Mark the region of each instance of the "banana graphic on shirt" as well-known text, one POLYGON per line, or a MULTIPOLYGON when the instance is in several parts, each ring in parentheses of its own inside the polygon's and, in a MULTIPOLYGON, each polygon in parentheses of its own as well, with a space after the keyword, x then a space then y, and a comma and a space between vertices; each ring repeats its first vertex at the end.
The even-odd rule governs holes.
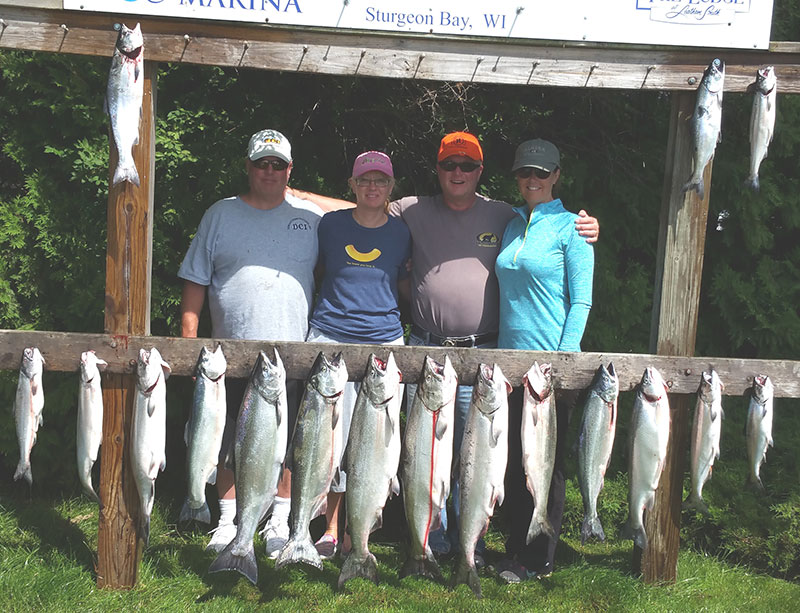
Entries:
POLYGON ((352 244, 348 244, 345 248, 345 251, 349 257, 358 262, 371 262, 377 259, 381 255, 381 251, 379 249, 375 248, 365 254, 357 250, 352 244))

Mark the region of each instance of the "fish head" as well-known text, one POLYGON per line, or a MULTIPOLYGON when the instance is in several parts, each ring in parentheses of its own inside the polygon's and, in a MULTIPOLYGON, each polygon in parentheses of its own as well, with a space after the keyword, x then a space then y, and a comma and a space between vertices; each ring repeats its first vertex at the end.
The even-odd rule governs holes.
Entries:
POLYGON ((121 24, 116 45, 116 50, 122 55, 130 60, 135 61, 140 58, 143 48, 143 37, 139 22, 132 30, 123 24, 121 24))
POLYGON ((80 375, 82 384, 88 384, 100 375, 100 370, 104 370, 107 365, 105 361, 97 357, 95 351, 91 350, 82 352, 80 360, 80 375))
POLYGON ((502 404, 503 398, 506 397, 511 390, 511 385, 503 374, 498 365, 489 365, 481 363, 478 368, 475 384, 473 390, 473 400, 480 411, 487 415, 494 413, 502 404))
POLYGON ((601 364, 598 368, 595 375, 595 382, 593 387, 593 391, 606 402, 613 402, 617 400, 619 389, 619 384, 613 363, 611 361, 607 368, 601 364))
POLYGON ((225 374, 227 366, 227 362, 221 348, 221 344, 218 345, 214 352, 209 351, 206 347, 202 347, 195 371, 196 376, 204 376, 212 381, 217 381, 225 374))
POLYGON ((436 361, 426 355, 424 363, 422 378, 417 393, 421 395, 422 402, 429 412, 437 412, 443 406, 454 398, 457 385, 457 376, 447 355, 443 364, 436 361))
POLYGON ((755 400, 761 404, 763 404, 774 396, 774 388, 770 378, 766 375, 754 375, 752 394, 755 400))
POLYGON ((333 399, 341 395, 348 377, 346 367, 341 352, 335 355, 332 359, 328 359, 322 351, 317 356, 308 379, 310 383, 324 398, 333 399))
POLYGON ((45 361, 42 355, 37 347, 28 347, 23 350, 23 354, 21 366, 21 370, 28 379, 31 379, 35 376, 42 374, 45 361))
POLYGON ((277 351, 278 350, 274 350, 275 361, 271 361, 264 351, 260 351, 251 374, 251 383, 259 392, 266 399, 271 402, 277 401, 286 384, 286 377, 283 363, 277 351))
POLYGON ((649 366, 644 371, 640 384, 640 391, 645 398, 650 402, 657 402, 668 392, 663 378, 658 370, 655 367, 649 366))
POLYGON ((535 361, 534 364, 523 377, 523 384, 527 392, 538 401, 543 401, 553 392, 552 381, 552 371, 551 364, 544 364, 540 365, 535 361))
POLYGON ((722 89, 724 83, 725 69, 725 62, 719 58, 715 58, 710 63, 705 70, 701 82, 702 86, 709 90, 711 92, 716 92, 722 89))
POLYGON ((720 401, 724 387, 716 371, 712 368, 702 373, 700 385, 697 392, 704 402, 708 403, 720 401))
POLYGON ((772 92, 776 85, 777 81, 776 75, 773 66, 767 66, 757 70, 756 83, 756 89, 761 95, 766 95, 772 92))
POLYGON ((166 379, 171 371, 170 367, 163 359, 159 351, 154 347, 149 351, 143 348, 140 349, 137 364, 137 385, 142 393, 149 394, 162 376, 166 379))
POLYGON ((365 392, 371 403, 375 408, 383 410, 383 406, 398 394, 401 378, 401 374, 397 366, 391 351, 386 361, 380 359, 374 354, 370 354, 362 384, 365 392))

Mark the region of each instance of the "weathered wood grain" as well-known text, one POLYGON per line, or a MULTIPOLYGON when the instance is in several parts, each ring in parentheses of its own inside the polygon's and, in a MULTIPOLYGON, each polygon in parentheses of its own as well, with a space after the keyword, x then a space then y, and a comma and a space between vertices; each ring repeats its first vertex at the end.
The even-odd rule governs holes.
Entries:
MULTIPOLYGON (((125 182, 111 187, 111 179, 117 164, 117 151, 111 134, 109 139, 110 149, 105 311, 105 330, 108 335, 148 335, 150 330, 152 227, 154 192, 155 128, 155 107, 157 64, 146 62, 144 68, 144 98, 138 145, 133 148, 133 158, 140 176, 140 187, 125 182)), ((97 584, 99 588, 130 589, 137 583, 142 549, 135 528, 139 514, 139 500, 130 465, 129 436, 132 418, 136 379, 132 371, 119 370, 105 377, 103 390, 104 412, 100 483, 101 512, 98 527, 98 551, 97 584)))
MULTIPOLYGON (((579 353, 432 347, 399 346, 391 348, 407 383, 415 382, 420 374, 425 354, 442 361, 449 356, 462 382, 472 385, 479 363, 498 363, 513 385, 519 385, 523 375, 535 361, 553 363, 557 386, 566 389, 580 389, 588 386, 598 365, 613 361, 623 391, 632 390, 639 381, 646 366, 653 365, 661 372, 673 393, 695 393, 703 370, 713 365, 724 382, 726 395, 742 395, 752 383, 752 377, 758 373, 767 373, 774 380, 776 397, 800 397, 800 361, 780 360, 755 360, 715 357, 687 357, 624 353, 579 353)), ((271 351, 274 347, 280 352, 290 378, 305 379, 318 352, 342 351, 352 380, 360 380, 370 352, 387 357, 389 349, 384 346, 368 345, 247 341, 227 339, 189 339, 166 337, 0 330, 0 369, 14 370, 19 368, 23 348, 38 345, 46 360, 45 385, 48 371, 78 372, 81 351, 93 349, 109 363, 108 372, 133 373, 139 348, 157 347, 171 367, 174 376, 191 376, 202 345, 212 348, 221 343, 228 362, 228 375, 232 377, 248 377, 260 350, 271 351)))
MULTIPOLYGON (((774 64, 782 93, 800 93, 800 49, 796 43, 773 43, 770 51, 632 46, 481 38, 468 39, 443 35, 409 34, 401 37, 388 33, 328 30, 324 29, 157 18, 129 17, 130 22, 140 21, 145 37, 145 54, 150 60, 286 71, 519 85, 659 90, 695 90, 706 64, 716 55, 726 59, 726 91, 743 92, 754 79, 757 65, 774 64)), ((0 47, 110 57, 116 35, 112 26, 124 16, 14 6, 0 0, 0 16, 6 24, 0 30, 0 47)))
MULTIPOLYGON (((651 349, 660 355, 694 355, 704 254, 706 226, 711 185, 712 158, 704 170, 705 194, 703 200, 693 191, 684 194, 681 189, 691 173, 693 143, 688 120, 694 112, 694 94, 681 92, 673 94, 657 255, 656 285, 651 330, 651 349)), ((643 552, 635 547, 634 568, 638 567, 647 583, 675 583, 677 576, 682 486, 685 469, 689 424, 689 409, 692 405, 691 396, 670 394, 671 429, 664 469, 656 492, 654 508, 645 515, 645 527, 649 541, 648 549, 643 552)))

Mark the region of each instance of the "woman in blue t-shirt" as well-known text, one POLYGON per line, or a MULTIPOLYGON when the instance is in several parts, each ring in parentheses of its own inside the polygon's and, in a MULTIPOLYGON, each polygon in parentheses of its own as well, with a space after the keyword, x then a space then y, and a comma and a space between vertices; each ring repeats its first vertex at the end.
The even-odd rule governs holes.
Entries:
MULTIPOLYGON (((516 209, 518 215, 507 224, 495 267, 500 289, 500 325, 498 348, 552 351, 578 351, 591 305, 594 258, 593 248, 578 235, 574 225, 577 216, 565 210, 560 199, 554 198, 553 190, 560 177, 560 153, 550 141, 535 139, 523 143, 517 148, 513 168, 519 190, 527 205, 516 209)), ((570 414, 577 397, 576 392, 557 393, 557 433, 556 456, 548 503, 548 515, 556 535, 555 540, 542 533, 527 546, 526 537, 533 510, 533 500, 526 488, 522 460, 520 435, 523 395, 518 387, 509 398, 509 423, 518 426, 509 430, 509 459, 506 480, 506 506, 510 511, 510 532, 506 544, 507 557, 496 566, 501 578, 511 583, 551 574, 564 509, 566 437, 570 414)))
MULTIPOLYGON (((356 198, 355 208, 330 212, 323 217, 318 227, 319 255, 317 272, 319 296, 309 323, 309 332, 306 340, 312 342, 403 344, 403 330, 398 302, 400 292, 406 297, 410 292, 407 266, 410 256, 410 232, 399 218, 388 216, 386 210, 395 181, 390 157, 381 152, 367 151, 356 158, 349 184, 356 198)), ((340 478, 332 486, 328 496, 326 516, 326 531, 315 545, 323 560, 333 557, 339 548, 339 515, 346 484, 346 475, 340 471, 340 478)), ((358 387, 354 382, 348 382, 343 395, 342 415, 345 447, 358 387)))

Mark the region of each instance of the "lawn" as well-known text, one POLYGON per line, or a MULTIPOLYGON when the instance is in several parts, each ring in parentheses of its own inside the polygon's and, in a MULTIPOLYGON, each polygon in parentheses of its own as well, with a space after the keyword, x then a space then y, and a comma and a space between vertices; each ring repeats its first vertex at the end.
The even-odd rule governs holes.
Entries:
MULTIPOLYGON (((144 553, 138 586, 130 591, 97 590, 95 582, 97 507, 83 499, 68 499, 57 502, 11 498, 5 495, 0 502, 0 611, 175 611, 179 610, 238 611, 485 611, 796 611, 800 602, 800 585, 756 573, 709 556, 684 549, 679 558, 679 578, 675 585, 661 587, 647 586, 630 574, 631 543, 619 541, 581 547, 579 543, 567 538, 560 547, 556 573, 551 578, 511 586, 501 583, 487 570, 481 577, 484 600, 476 600, 466 585, 454 589, 423 579, 397 577, 403 558, 403 545, 377 537, 373 550, 379 560, 380 586, 360 580, 351 581, 343 592, 335 590, 341 561, 326 562, 322 571, 307 567, 294 567, 277 571, 264 554, 260 536, 256 548, 259 559, 259 581, 257 587, 232 573, 209 575, 206 571, 214 556, 203 549, 207 538, 201 531, 181 532, 166 520, 178 516, 175 508, 157 503, 154 513, 150 547, 144 553)), ((502 553, 502 535, 494 531, 488 535, 489 561, 502 553)), ((444 561, 441 568, 449 580, 453 562, 444 561)))

